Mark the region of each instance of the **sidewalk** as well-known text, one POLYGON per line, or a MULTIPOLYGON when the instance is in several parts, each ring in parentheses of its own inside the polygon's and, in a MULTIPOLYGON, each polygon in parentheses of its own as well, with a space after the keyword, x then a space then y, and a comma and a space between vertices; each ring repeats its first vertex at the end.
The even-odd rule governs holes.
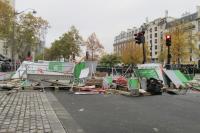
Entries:
POLYGON ((44 92, 35 91, 31 90, 32 91, 25 91, 15 92, 8 95, 7 96, 8 92, 0 92, 0 133, 19 133, 24 132, 45 133, 43 132, 50 133, 65 133, 65 131, 48 101, 48 100, 44 92))

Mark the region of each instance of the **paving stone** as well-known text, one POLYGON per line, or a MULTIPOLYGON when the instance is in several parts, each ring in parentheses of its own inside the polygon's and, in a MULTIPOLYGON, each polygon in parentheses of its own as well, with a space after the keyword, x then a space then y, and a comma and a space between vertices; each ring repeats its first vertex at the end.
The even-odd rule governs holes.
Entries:
POLYGON ((46 93, 35 91, 20 91, 22 92, 14 93, 11 95, 6 95, 6 93, 0 93, 0 132, 14 132, 18 133, 25 132, 47 132, 49 133, 56 130, 52 130, 51 127, 57 127, 53 125, 56 121, 58 125, 58 119, 55 114, 51 106, 48 102, 48 100, 45 94, 46 93))
POLYGON ((16 133, 23 133, 23 131, 16 131, 16 133))
POLYGON ((7 131, 7 129, 2 129, 1 128, 0 133, 6 133, 7 131))
POLYGON ((51 129, 50 128, 46 128, 44 129, 45 133, 50 133, 51 131, 51 129))
POLYGON ((13 132, 13 133, 17 130, 14 128, 10 128, 9 127, 8 132, 13 132))

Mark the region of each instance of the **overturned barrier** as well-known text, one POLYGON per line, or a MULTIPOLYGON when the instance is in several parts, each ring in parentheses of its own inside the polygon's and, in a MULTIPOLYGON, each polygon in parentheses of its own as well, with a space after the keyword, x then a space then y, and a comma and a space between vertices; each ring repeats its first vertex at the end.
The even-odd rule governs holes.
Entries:
POLYGON ((176 87, 177 88, 179 88, 181 86, 185 87, 186 85, 189 81, 184 75, 183 73, 182 73, 178 70, 164 70, 164 71, 167 76, 172 82, 176 87))
POLYGON ((75 64, 74 63, 66 62, 48 61, 44 61, 37 63, 32 62, 24 61, 17 71, 16 72, 12 77, 12 79, 20 79, 30 81, 26 83, 31 83, 25 86, 32 86, 33 82, 34 83, 38 83, 37 86, 34 84, 34 87, 42 88, 47 87, 52 87, 51 85, 62 86, 60 87, 70 86, 67 84, 58 82, 59 80, 63 81, 62 80, 66 81, 67 80, 73 80, 74 78, 74 68, 75 64))

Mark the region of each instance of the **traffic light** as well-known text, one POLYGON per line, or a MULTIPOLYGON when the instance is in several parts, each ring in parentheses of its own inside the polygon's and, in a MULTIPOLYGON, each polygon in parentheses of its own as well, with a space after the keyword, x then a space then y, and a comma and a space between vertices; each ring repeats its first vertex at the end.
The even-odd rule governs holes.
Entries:
POLYGON ((138 44, 146 42, 145 41, 145 36, 144 38, 145 31, 141 31, 143 32, 139 32, 138 34, 134 34, 135 38, 135 42, 138 44))
POLYGON ((171 35, 166 35, 166 46, 171 46, 171 35))
POLYGON ((135 38, 135 43, 140 44, 141 42, 141 38, 139 32, 138 34, 134 34, 135 38))

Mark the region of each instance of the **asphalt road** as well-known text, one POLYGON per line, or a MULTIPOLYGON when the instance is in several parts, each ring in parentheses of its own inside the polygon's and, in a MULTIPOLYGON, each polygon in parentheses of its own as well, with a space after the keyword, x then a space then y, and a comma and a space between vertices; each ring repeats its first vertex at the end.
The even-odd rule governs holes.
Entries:
POLYGON ((157 133, 155 132, 164 133, 200 133, 200 94, 175 95, 171 95, 165 94, 161 96, 132 97, 129 97, 117 95, 73 95, 63 91, 59 91, 54 93, 58 100, 71 115, 72 117, 85 132, 86 133, 157 133))

